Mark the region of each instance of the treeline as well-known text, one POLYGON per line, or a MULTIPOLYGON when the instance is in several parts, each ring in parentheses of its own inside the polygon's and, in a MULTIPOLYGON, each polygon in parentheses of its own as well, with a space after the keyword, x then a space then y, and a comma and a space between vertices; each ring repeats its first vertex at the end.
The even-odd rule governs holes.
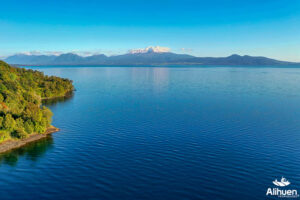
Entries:
POLYGON ((17 138, 19 139, 24 138, 33 133, 44 133, 51 123, 52 113, 47 107, 41 105, 42 99, 58 97, 63 96, 67 93, 73 91, 72 81, 67 79, 44 75, 43 73, 35 70, 13 67, 2 61, 0 61, 0 142, 12 138, 17 138))

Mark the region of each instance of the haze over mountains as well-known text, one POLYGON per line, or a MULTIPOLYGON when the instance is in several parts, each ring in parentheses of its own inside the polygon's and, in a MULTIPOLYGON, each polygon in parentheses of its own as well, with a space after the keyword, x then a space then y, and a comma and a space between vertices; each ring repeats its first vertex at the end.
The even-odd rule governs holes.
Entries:
POLYGON ((94 55, 85 57, 77 55, 78 54, 69 53, 58 55, 34 55, 18 54, 7 57, 4 61, 10 64, 25 65, 181 65, 179 64, 190 65, 194 64, 201 65, 287 65, 298 64, 291 62, 281 61, 264 57, 242 56, 236 54, 226 57, 198 57, 190 55, 184 54, 178 54, 170 52, 168 48, 160 47, 149 47, 144 49, 138 49, 129 51, 129 53, 121 55, 109 56, 102 54, 94 55))

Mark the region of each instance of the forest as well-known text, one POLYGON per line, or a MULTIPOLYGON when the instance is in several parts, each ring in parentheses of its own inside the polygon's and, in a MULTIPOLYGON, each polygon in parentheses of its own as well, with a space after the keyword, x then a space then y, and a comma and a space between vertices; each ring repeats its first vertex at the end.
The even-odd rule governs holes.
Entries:
POLYGON ((22 139, 27 137, 31 134, 43 134, 51 124, 52 118, 52 113, 50 109, 42 105, 42 100, 65 96, 68 93, 73 91, 74 87, 71 80, 65 78, 61 78, 53 76, 48 76, 39 71, 11 66, 0 60, 0 143, 10 139, 22 139))

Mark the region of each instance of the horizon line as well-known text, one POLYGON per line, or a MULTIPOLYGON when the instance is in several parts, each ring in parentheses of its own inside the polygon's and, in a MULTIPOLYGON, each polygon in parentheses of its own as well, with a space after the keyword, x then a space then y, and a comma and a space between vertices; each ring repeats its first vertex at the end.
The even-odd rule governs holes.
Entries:
POLYGON ((53 56, 60 57, 58 56, 69 54, 76 55, 83 58, 91 57, 92 56, 103 55, 107 57, 120 56, 120 55, 133 54, 155 53, 169 53, 185 55, 190 55, 199 58, 226 58, 231 56, 235 56, 246 57, 246 56, 253 57, 262 57, 272 59, 279 61, 289 62, 296 63, 300 63, 300 61, 296 61, 284 60, 277 58, 270 57, 261 55, 254 55, 244 54, 232 53, 226 56, 202 56, 194 55, 187 53, 179 53, 170 51, 164 52, 141 52, 133 53, 129 51, 125 53, 124 53, 108 55, 104 53, 97 53, 88 55, 84 55, 73 51, 56 53, 51 54, 43 53, 30 53, 34 51, 28 52, 23 52, 12 54, 11 55, 2 57, 0 55, 0 60, 6 61, 4 60, 10 57, 19 55, 30 56, 53 56))

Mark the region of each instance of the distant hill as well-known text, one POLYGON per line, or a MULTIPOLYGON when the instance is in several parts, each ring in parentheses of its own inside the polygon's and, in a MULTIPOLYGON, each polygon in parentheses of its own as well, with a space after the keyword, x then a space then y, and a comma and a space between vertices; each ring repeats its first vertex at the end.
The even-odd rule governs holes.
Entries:
POLYGON ((187 62, 203 64, 204 65, 287 65, 298 64, 296 63, 284 61, 281 61, 269 58, 264 57, 260 57, 248 56, 249 55, 242 56, 235 54, 232 55, 227 57, 218 57, 220 58, 212 57, 196 57, 188 60, 187 62))
POLYGON ((189 65, 195 64, 193 65, 285 65, 300 64, 291 62, 281 61, 264 57, 260 57, 233 55, 226 57, 197 57, 185 54, 177 54, 169 52, 163 52, 148 51, 144 52, 135 52, 121 55, 113 56, 106 56, 102 54, 85 57, 80 56, 72 53, 62 54, 58 56, 50 55, 32 55, 18 54, 8 57, 4 61, 10 64, 23 65, 178 65, 182 64, 189 65))
POLYGON ((19 64, 34 65, 38 63, 39 64, 45 64, 49 63, 57 57, 55 56, 37 55, 29 55, 21 54, 18 54, 11 56, 5 59, 6 62, 10 64, 19 64))

